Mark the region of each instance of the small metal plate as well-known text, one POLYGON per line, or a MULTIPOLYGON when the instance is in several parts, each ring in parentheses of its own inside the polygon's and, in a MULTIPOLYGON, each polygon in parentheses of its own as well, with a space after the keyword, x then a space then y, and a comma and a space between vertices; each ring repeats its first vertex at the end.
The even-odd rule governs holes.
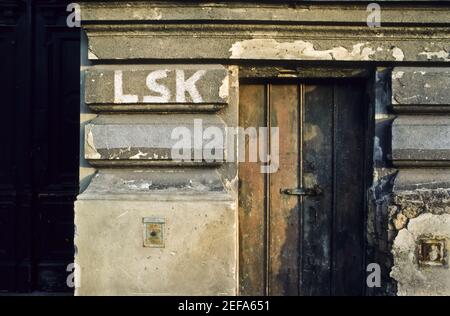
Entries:
POLYGON ((445 263, 446 250, 445 248, 446 242, 445 238, 419 238, 418 250, 419 266, 445 266, 446 262, 445 263))
POLYGON ((143 218, 144 232, 144 247, 162 248, 165 246, 164 241, 164 237, 165 219, 157 218, 151 218, 145 217, 147 218, 143 218))

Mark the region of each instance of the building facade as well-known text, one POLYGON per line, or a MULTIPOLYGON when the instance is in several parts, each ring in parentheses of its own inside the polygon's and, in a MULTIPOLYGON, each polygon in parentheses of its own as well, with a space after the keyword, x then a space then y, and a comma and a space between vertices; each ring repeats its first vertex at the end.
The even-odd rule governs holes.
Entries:
POLYGON ((448 2, 384 1, 374 6, 364 2, 214 2, 203 3, 110 1, 81 3, 81 119, 80 193, 75 204, 75 231, 76 295, 439 295, 450 294, 450 272, 448 264, 450 229, 450 20, 448 2))

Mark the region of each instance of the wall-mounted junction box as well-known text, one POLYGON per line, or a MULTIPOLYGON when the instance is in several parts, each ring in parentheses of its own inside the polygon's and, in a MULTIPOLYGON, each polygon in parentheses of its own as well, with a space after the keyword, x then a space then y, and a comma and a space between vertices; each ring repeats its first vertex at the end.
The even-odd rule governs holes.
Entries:
POLYGON ((165 225, 165 219, 159 218, 154 218, 146 217, 144 219, 143 217, 144 241, 143 243, 144 247, 164 248, 165 244, 164 239, 165 231, 164 233, 165 225))

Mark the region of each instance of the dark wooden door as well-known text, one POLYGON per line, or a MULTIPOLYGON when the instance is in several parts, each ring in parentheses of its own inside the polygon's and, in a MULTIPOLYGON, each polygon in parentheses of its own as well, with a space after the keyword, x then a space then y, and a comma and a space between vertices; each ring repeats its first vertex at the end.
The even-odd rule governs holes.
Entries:
POLYGON ((1 139, 0 170, 0 292, 72 292, 66 285, 67 265, 73 261, 74 248, 73 243, 73 203, 78 191, 79 115, 80 29, 66 27, 66 6, 69 1, 43 0, 2 0, 0 5, 0 87, 2 96, 0 122, 1 139))
MULTIPOLYGON (((242 84, 240 90, 240 126, 245 128, 264 126, 279 128, 279 169, 273 173, 262 174, 258 164, 249 162, 240 163, 239 176, 240 289, 241 295, 361 295, 364 290, 364 238, 366 159, 366 119, 367 109, 364 97, 365 85, 348 79, 334 82, 305 83, 301 82, 287 83, 242 84)), ((246 150, 250 147, 246 139, 246 150)))

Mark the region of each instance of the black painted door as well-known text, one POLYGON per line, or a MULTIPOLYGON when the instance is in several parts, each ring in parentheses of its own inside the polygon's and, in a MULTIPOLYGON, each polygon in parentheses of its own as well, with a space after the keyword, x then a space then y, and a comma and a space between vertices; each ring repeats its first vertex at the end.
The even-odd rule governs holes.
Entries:
POLYGON ((67 265, 73 261, 74 250, 73 245, 73 203, 78 190, 79 124, 79 90, 80 48, 79 29, 66 27, 66 8, 68 1, 52 1, 18 0, 0 2, 0 87, 2 96, 0 122, 1 143, 0 166, 0 292, 73 292, 66 285, 67 265))
MULTIPOLYGON (((365 84, 352 80, 338 80, 329 82, 290 82, 255 84, 242 84, 240 88, 240 126, 245 128, 264 126, 279 128, 279 140, 271 139, 269 143, 278 142, 279 166, 276 172, 263 174, 257 164, 245 162, 239 166, 240 293, 244 295, 362 295, 364 291, 364 254, 365 182, 367 178, 366 153, 367 148, 366 125, 368 112, 365 100, 365 84)), ((248 151, 248 139, 245 146, 248 151)))

